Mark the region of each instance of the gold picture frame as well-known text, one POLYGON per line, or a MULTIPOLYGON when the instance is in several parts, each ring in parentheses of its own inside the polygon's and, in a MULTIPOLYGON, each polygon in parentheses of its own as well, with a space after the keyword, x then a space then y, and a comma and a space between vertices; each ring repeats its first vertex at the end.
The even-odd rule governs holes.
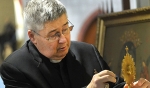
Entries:
POLYGON ((150 7, 143 7, 145 8, 141 8, 130 10, 126 10, 121 12, 117 12, 108 14, 101 15, 98 17, 97 28, 97 33, 96 46, 98 49, 100 53, 108 64, 114 73, 121 76, 121 62, 124 57, 125 53, 125 46, 128 46, 130 51, 129 50, 129 54, 131 54, 135 62, 136 66, 136 79, 141 78, 139 77, 144 77, 150 80, 150 7))

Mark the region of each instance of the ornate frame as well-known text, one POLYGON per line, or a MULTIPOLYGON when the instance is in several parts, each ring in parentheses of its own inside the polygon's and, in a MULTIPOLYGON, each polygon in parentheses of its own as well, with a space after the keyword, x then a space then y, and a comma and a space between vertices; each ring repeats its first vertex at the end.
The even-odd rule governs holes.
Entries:
POLYGON ((131 40, 130 40, 136 48, 133 57, 135 57, 135 62, 137 70, 136 71, 137 75, 136 78, 140 78, 142 73, 142 71, 146 71, 149 70, 149 74, 148 72, 149 77, 145 77, 148 78, 149 78, 148 80, 150 80, 150 49, 149 47, 150 45, 150 7, 143 7, 145 8, 141 8, 130 10, 126 10, 121 12, 117 12, 113 13, 100 15, 98 18, 97 27, 97 33, 96 46, 101 54, 111 68, 112 71, 118 75, 122 75, 120 74, 121 66, 120 64, 123 57, 122 57, 125 50, 124 51, 123 49, 124 45, 127 41, 127 40, 124 41, 125 43, 121 45, 122 42, 120 42, 123 34, 123 38, 126 37, 124 34, 127 30, 127 33, 126 34, 130 33, 130 36, 127 36, 128 38, 132 37, 133 38, 138 36, 138 37, 135 42, 135 39, 131 40), (144 68, 142 67, 143 63, 148 67, 144 68), (142 43, 138 40, 141 39, 142 41, 142 43), (120 41, 118 37, 118 35, 120 37, 120 41), (148 65, 145 63, 149 63, 148 65), (111 39, 115 38, 114 39, 114 40, 111 39), (123 50, 123 54, 122 51, 122 49, 123 50), (148 70, 143 70, 146 69, 148 70), (117 39, 116 37, 117 35, 117 39), (119 68, 120 70, 118 70, 119 68), (131 30, 132 29, 134 30, 131 30), (128 32, 129 31, 131 32, 128 32))
POLYGON ((105 32, 107 29, 107 27, 119 26, 120 25, 132 24, 137 22, 141 22, 150 21, 150 7, 145 7, 143 8, 135 9, 131 10, 127 10, 120 12, 113 13, 109 14, 100 15, 98 18, 97 27, 97 35, 96 42, 96 46, 103 57, 104 44, 105 42, 105 32))

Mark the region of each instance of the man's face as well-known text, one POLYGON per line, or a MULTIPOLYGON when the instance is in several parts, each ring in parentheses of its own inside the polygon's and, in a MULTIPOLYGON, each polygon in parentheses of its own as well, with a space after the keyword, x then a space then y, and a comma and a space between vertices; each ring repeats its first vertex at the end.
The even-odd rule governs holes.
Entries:
POLYGON ((63 35, 63 31, 67 30, 65 29, 69 27, 68 22, 68 20, 66 14, 63 14, 61 17, 56 20, 50 22, 46 22, 43 29, 38 32, 41 36, 38 35, 34 33, 34 39, 29 38, 31 39, 31 40, 37 48, 41 54, 42 54, 50 59, 55 60, 60 60, 64 58, 68 52, 70 45, 70 30, 68 33, 64 34, 63 35), (46 38, 52 37, 60 33, 61 34, 59 38, 55 40, 51 41, 52 40, 47 40, 46 38))

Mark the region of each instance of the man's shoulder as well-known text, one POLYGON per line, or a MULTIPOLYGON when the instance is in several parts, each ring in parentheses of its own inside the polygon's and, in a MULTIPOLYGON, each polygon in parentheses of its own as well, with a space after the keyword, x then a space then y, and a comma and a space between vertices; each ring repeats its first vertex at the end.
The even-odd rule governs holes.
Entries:
POLYGON ((5 60, 6 61, 10 61, 15 60, 13 61, 17 60, 16 61, 20 59, 20 58, 24 58, 28 56, 29 56, 28 48, 25 46, 27 46, 26 42, 24 45, 15 51, 10 54, 5 60))
POLYGON ((75 41, 71 41, 71 44, 70 49, 72 52, 78 54, 76 53, 81 54, 83 54, 81 55, 86 54, 95 53, 96 47, 94 45, 83 42, 75 41))
POLYGON ((73 41, 71 41, 71 48, 75 48, 73 47, 78 48, 79 48, 92 47, 94 45, 90 44, 89 44, 85 42, 73 41))

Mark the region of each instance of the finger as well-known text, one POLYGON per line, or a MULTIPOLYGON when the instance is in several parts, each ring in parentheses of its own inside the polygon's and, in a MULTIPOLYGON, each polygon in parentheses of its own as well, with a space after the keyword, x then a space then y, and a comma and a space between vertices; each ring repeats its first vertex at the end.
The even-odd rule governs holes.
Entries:
POLYGON ((137 82, 134 83, 134 85, 138 85, 139 86, 143 85, 146 80, 144 78, 140 78, 137 82))
POLYGON ((128 84, 126 84, 125 83, 124 88, 128 88, 128 84))
POLYGON ((116 82, 116 78, 110 75, 102 75, 104 76, 100 76, 100 80, 102 80, 102 82, 111 82, 115 83, 116 82))
POLYGON ((150 84, 148 80, 145 79, 145 81, 142 85, 143 88, 148 88, 149 84, 150 84))
POLYGON ((150 82, 147 80, 143 78, 140 78, 139 80, 133 83, 133 84, 135 87, 136 88, 136 87, 145 88, 150 88, 150 82))
POLYGON ((93 82, 97 84, 102 83, 103 84, 107 82, 111 82, 115 83, 116 82, 116 78, 109 75, 107 75, 99 76, 99 74, 95 74, 92 79, 93 82))
POLYGON ((148 87, 146 88, 150 88, 150 81, 146 80, 148 81, 148 87))
POLYGON ((116 77, 116 75, 111 71, 107 70, 104 70, 100 72, 96 75, 102 76, 107 75, 113 76, 111 77, 116 77))
POLYGON ((138 81, 137 81, 133 83, 133 86, 138 85, 138 81))

